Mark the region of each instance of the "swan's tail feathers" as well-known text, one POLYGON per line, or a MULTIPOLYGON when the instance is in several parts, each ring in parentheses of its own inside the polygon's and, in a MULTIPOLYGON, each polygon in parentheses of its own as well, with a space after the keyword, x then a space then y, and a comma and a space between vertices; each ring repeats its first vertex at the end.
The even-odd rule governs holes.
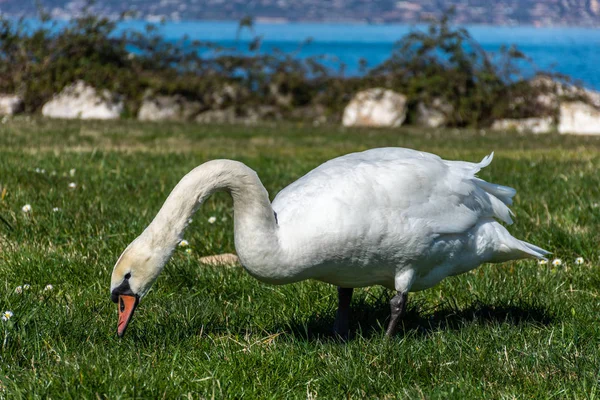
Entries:
POLYGON ((490 165, 492 161, 494 156, 494 152, 491 153, 483 158, 481 162, 475 165, 479 168, 478 169, 477 172, 482 169, 490 165))
POLYGON ((487 254, 487 257, 490 262, 501 262, 518 259, 529 258, 545 259, 546 255, 551 253, 539 247, 524 241, 515 238, 504 227, 494 220, 490 220, 479 225, 476 235, 478 236, 478 251, 481 254, 487 254))
POLYGON ((467 180, 470 184, 474 183, 477 189, 475 192, 476 197, 489 205, 488 216, 492 216, 508 224, 513 224, 512 217, 514 215, 509 206, 513 204, 513 198, 516 194, 516 190, 510 187, 487 182, 475 176, 481 169, 490 165, 494 156, 493 152, 485 157, 478 163, 459 161, 451 161, 449 165, 458 175, 460 180, 467 180))
MULTIPOLYGON (((512 199, 516 193, 516 189, 506 186, 490 183, 478 178, 475 178, 476 184, 483 189, 488 193, 502 201, 505 205, 509 206, 513 203, 512 199)), ((483 168, 489 166, 492 161, 494 156, 494 152, 483 158, 483 160, 478 164, 476 164, 477 168, 477 172, 483 168)))
POLYGON ((516 194, 516 190, 510 187, 500 185, 487 182, 478 178, 474 178, 475 184, 486 193, 486 194, 491 206, 491 211, 495 217, 510 225, 513 223, 512 216, 514 215, 509 207, 513 202, 513 198, 516 194))
POLYGON ((478 163, 469 162, 465 161, 445 161, 447 165, 451 166, 451 168, 459 170, 471 177, 473 177, 483 168, 487 167, 492 162, 494 155, 493 151, 492 153, 482 159, 482 161, 478 163))
POLYGON ((530 243, 523 241, 519 241, 525 248, 524 252, 532 257, 529 258, 547 259, 546 258, 547 254, 548 255, 552 253, 548 251, 530 243))
POLYGON ((516 194, 516 190, 510 187, 497 184, 490 183, 478 178, 474 178, 477 185, 488 193, 500 200, 503 203, 508 206, 512 205, 513 201, 513 198, 516 194))

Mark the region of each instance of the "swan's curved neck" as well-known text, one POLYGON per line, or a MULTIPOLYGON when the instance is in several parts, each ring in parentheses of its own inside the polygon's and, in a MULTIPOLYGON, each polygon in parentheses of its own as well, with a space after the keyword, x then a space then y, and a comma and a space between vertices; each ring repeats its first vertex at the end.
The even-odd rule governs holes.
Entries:
POLYGON ((207 197, 217 191, 227 191, 232 195, 234 203, 235 244, 238 255, 245 268, 255 277, 262 280, 275 283, 282 278, 278 266, 281 256, 281 251, 279 243, 277 222, 266 190, 255 172, 242 163, 229 160, 214 160, 201 165, 190 172, 177 184, 154 219, 139 238, 149 244, 154 251, 159 251, 166 262, 180 241, 191 217, 207 197))

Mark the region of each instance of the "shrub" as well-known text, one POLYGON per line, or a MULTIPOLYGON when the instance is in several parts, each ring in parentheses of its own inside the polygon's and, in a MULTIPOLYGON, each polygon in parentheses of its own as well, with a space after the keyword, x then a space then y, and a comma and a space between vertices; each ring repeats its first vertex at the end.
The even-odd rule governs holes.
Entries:
POLYGON ((430 104, 436 97, 452 105, 455 112, 450 115, 449 123, 456 126, 488 124, 491 120, 500 117, 509 117, 516 118, 528 115, 537 115, 547 111, 533 108, 538 107, 533 100, 537 94, 522 77, 520 65, 524 62, 531 63, 516 47, 502 47, 499 54, 495 56, 483 50, 478 42, 474 40, 465 28, 452 28, 449 21, 453 12, 448 12, 439 21, 433 20, 426 31, 413 31, 396 43, 395 49, 390 58, 370 72, 371 79, 385 82, 388 87, 405 93, 413 103, 421 101, 430 104), (530 108, 515 107, 510 103, 513 97, 520 97, 524 99, 523 104, 530 108))
MULTIPOLYGON (((344 77, 327 67, 323 57, 300 59, 294 54, 277 51, 267 54, 261 52, 262 37, 256 35, 250 43, 248 52, 224 48, 214 43, 184 39, 171 43, 162 37, 156 25, 148 25, 144 31, 128 29, 118 33, 118 21, 92 15, 88 10, 80 16, 62 25, 51 21, 41 12, 41 24, 32 26, 23 20, 13 21, 0 18, 0 91, 18 91, 24 96, 26 111, 34 112, 55 93, 74 81, 81 79, 98 88, 110 90, 126 96, 128 115, 133 115, 147 91, 158 94, 177 94, 202 103, 204 109, 234 105, 241 111, 264 105, 274 105, 284 114, 292 115, 295 107, 318 106, 339 117, 341 111, 356 91, 375 86, 382 86, 405 93, 413 106, 418 102, 432 102, 436 97, 452 104, 455 111, 450 117, 450 126, 481 125, 499 117, 515 117, 544 113, 533 99, 538 93, 520 78, 520 63, 529 61, 515 47, 503 48, 496 57, 484 51, 465 29, 451 27, 449 12, 438 21, 432 21, 426 31, 415 30, 399 40, 388 61, 368 71, 362 77, 344 77), (233 87, 238 96, 229 102, 215 102, 213 93, 233 87), (516 97, 522 100, 516 104, 510 100, 516 97)), ((240 29, 253 30, 252 19, 246 18, 240 22, 240 29)))

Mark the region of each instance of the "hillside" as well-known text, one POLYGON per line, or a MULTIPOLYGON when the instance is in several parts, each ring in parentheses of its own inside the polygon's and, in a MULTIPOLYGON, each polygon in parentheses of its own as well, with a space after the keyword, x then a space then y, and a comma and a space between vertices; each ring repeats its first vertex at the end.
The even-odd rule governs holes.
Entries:
MULTIPOLYGON (((553 25, 592 26, 600 26, 600 0, 499 0, 492 2, 485 0, 336 0, 325 2, 316 0, 132 0, 125 2, 118 0, 105 0, 96 4, 97 11, 105 15, 117 16, 127 9, 138 11, 138 17, 150 20, 170 19, 175 20, 236 20, 249 15, 259 20, 272 21, 349 21, 373 23, 415 23, 432 16, 437 16, 443 11, 453 6, 456 10, 456 22, 461 23, 504 25, 524 25, 547 26, 553 25)), ((67 18, 78 12, 85 5, 85 0, 40 0, 39 2, 56 18, 67 18)), ((36 10, 36 0, 0 0, 0 12, 9 15, 34 15, 36 10)))

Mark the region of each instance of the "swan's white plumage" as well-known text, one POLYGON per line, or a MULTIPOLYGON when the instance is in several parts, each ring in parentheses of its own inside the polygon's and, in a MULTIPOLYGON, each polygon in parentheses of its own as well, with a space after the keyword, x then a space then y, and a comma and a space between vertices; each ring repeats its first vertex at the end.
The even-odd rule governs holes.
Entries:
POLYGON ((114 268, 110 291, 116 295, 126 282, 131 293, 143 297, 166 263, 180 240, 191 216, 208 196, 221 189, 230 192, 234 201, 235 246, 241 263, 255 278, 270 283, 281 284, 316 278, 345 288, 382 285, 403 293, 430 288, 445 277, 469 271, 485 262, 498 262, 529 257, 544 257, 545 250, 512 237, 497 220, 512 224, 510 205, 515 192, 512 188, 486 182, 475 176, 478 171, 492 162, 492 154, 478 163, 444 160, 434 154, 399 148, 381 148, 343 156, 324 163, 281 191, 272 202, 256 173, 239 161, 215 160, 204 163, 187 174, 173 190, 150 225, 124 252, 114 268))
POLYGON ((401 291, 421 290, 433 286, 445 277, 465 272, 485 262, 497 262, 528 257, 544 257, 544 250, 514 238, 496 219, 512 224, 510 206, 515 189, 485 182, 474 175, 492 161, 493 154, 478 163, 443 160, 435 155, 402 148, 381 148, 343 156, 324 163, 284 189, 277 195, 272 204, 277 216, 279 228, 278 234, 283 256, 281 269, 293 265, 302 278, 314 278, 344 287, 357 287, 379 284, 401 291))
POLYGON ((148 291, 180 241, 190 218, 206 198, 216 191, 228 191, 233 198, 235 246, 241 263, 256 279, 280 285, 310 278, 339 285, 335 332, 344 338, 348 332, 348 317, 352 288, 379 284, 399 291, 390 302, 391 316, 386 335, 393 335, 406 305, 407 292, 429 288, 448 276, 464 273, 486 262, 498 262, 529 257, 542 257, 548 252, 538 247, 514 238, 499 221, 512 224, 510 205, 515 192, 512 188, 486 182, 475 176, 478 171, 492 162, 492 154, 478 163, 444 160, 432 154, 399 148, 382 148, 347 155, 324 163, 280 192, 271 203, 267 192, 255 172, 240 162, 228 160, 213 160, 200 165, 180 180, 148 227, 125 250, 115 265, 111 280, 111 300, 120 303, 118 334, 122 337, 138 302, 148 291))

